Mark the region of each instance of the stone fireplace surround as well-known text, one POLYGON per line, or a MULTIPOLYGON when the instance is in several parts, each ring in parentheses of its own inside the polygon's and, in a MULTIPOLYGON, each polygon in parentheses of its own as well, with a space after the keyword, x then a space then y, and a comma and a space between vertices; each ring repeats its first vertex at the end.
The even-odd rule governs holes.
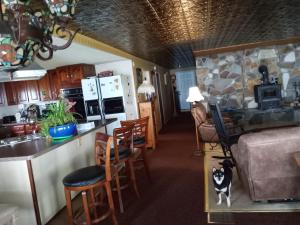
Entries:
POLYGON ((200 89, 203 93, 207 100, 219 101, 221 108, 255 108, 256 104, 254 99, 253 86, 260 83, 261 75, 258 71, 259 65, 263 64, 268 67, 270 81, 277 81, 283 87, 282 95, 286 101, 293 101, 295 98, 295 88, 293 85, 294 81, 300 84, 300 44, 287 44, 285 45, 277 45, 265 47, 249 49, 238 51, 218 54, 196 58, 196 66, 197 82, 200 89))

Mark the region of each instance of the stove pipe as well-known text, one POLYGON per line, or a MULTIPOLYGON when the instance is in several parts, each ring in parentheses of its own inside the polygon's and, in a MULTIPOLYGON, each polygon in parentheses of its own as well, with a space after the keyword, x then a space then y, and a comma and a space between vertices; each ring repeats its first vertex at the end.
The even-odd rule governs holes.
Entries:
POLYGON ((270 84, 269 79, 269 75, 267 66, 263 65, 261 65, 260 67, 259 65, 258 71, 262 74, 262 78, 261 81, 262 79, 262 84, 265 85, 266 85, 270 84))

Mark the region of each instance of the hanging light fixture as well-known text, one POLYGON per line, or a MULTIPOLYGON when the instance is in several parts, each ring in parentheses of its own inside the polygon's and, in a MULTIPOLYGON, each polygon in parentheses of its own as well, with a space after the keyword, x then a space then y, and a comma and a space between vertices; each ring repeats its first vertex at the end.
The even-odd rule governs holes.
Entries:
POLYGON ((155 92, 155 88, 154 87, 150 82, 150 72, 148 71, 144 71, 144 79, 143 83, 139 86, 137 92, 140 94, 144 94, 146 101, 151 101, 155 92))
POLYGON ((33 61, 35 56, 42 60, 50 60, 53 56, 53 52, 57 50, 61 50, 69 47, 79 29, 74 32, 74 33, 67 29, 66 26, 69 20, 74 16, 76 3, 80 0, 44 0, 49 10, 33 10, 30 6, 30 0, 0 0, 1 5, 0 12, 0 68, 10 70, 23 66, 27 66, 33 61), (52 34, 56 34, 58 37, 67 39, 65 44, 61 46, 53 45, 52 34))

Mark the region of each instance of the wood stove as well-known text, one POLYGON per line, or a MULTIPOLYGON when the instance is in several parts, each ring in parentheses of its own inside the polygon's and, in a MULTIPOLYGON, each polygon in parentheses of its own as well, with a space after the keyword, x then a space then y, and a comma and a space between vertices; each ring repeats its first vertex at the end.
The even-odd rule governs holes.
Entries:
POLYGON ((263 65, 259 67, 259 71, 262 75, 262 84, 254 86, 254 90, 255 100, 257 104, 258 102, 258 109, 264 110, 272 108, 279 108, 282 99, 281 92, 281 85, 279 84, 272 84, 269 82, 268 71, 267 67, 263 65))

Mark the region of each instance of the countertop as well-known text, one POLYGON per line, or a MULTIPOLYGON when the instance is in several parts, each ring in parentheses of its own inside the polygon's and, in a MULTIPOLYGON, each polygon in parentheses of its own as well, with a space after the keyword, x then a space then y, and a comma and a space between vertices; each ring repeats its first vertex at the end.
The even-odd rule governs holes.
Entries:
POLYGON ((51 140, 45 138, 37 139, 32 141, 20 143, 12 145, 6 146, 1 146, 0 149, 0 161, 10 161, 29 160, 44 154, 52 150, 68 143, 95 130, 107 125, 117 120, 118 119, 108 119, 101 121, 102 120, 94 121, 95 125, 95 127, 91 129, 81 132, 77 132, 79 133, 75 136, 69 139, 65 140, 61 142, 54 142, 51 140))

